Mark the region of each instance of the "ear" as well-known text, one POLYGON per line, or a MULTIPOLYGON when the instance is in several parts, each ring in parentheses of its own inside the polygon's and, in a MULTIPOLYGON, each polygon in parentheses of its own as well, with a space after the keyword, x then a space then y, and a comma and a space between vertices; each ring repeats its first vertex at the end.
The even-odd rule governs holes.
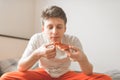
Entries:
POLYGON ((64 32, 66 32, 66 25, 65 28, 64 32))
POLYGON ((44 31, 44 27, 42 25, 42 33, 44 31))

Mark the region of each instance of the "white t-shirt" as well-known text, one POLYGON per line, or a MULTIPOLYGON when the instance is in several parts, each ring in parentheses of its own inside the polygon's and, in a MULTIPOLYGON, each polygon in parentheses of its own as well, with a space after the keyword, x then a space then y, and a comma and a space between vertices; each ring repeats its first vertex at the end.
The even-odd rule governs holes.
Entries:
MULTIPOLYGON (((69 57, 67 57, 65 53, 59 50, 57 50, 56 55, 57 56, 53 59, 48 59, 44 57, 41 57, 39 61, 39 67, 44 68, 48 74, 50 74, 51 77, 58 77, 62 75, 68 71, 69 71, 69 69, 71 61, 69 57)), ((38 48, 42 45, 48 43, 49 41, 45 35, 44 33, 36 33, 36 34, 32 36, 22 57, 23 58, 25 58, 29 56, 34 50, 38 48)), ((82 49, 82 48, 81 44, 78 38, 77 37, 65 34, 63 37, 62 42, 62 43, 78 47, 78 48, 82 49)))

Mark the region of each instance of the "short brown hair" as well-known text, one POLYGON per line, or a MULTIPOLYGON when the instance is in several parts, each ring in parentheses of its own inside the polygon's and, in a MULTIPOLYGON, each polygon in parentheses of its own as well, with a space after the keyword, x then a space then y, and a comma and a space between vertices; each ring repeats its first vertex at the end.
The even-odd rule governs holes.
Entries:
POLYGON ((62 8, 61 8, 57 6, 52 6, 48 8, 44 11, 43 11, 41 16, 42 20, 42 25, 44 25, 44 20, 48 19, 49 18, 53 18, 51 17, 55 18, 53 17, 58 18, 62 18, 60 19, 64 20, 65 25, 67 22, 67 18, 65 13, 62 8))

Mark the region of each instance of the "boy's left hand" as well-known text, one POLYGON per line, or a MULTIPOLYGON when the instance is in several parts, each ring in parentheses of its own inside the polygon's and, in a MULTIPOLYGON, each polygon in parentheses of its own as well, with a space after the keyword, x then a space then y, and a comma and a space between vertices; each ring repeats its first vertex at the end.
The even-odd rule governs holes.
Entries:
POLYGON ((67 50, 65 50, 65 54, 66 52, 68 56, 74 61, 80 61, 81 57, 82 59, 82 54, 83 54, 82 50, 81 50, 78 48, 74 46, 69 46, 69 49, 67 50))

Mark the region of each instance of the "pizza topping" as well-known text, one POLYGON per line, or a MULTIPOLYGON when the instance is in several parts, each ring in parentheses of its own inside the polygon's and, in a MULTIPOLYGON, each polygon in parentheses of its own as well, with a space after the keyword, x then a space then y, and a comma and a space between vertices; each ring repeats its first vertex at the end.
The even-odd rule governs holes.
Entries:
POLYGON ((55 42, 54 45, 58 48, 64 50, 68 50, 69 48, 69 46, 65 44, 63 44, 60 42, 55 42))

